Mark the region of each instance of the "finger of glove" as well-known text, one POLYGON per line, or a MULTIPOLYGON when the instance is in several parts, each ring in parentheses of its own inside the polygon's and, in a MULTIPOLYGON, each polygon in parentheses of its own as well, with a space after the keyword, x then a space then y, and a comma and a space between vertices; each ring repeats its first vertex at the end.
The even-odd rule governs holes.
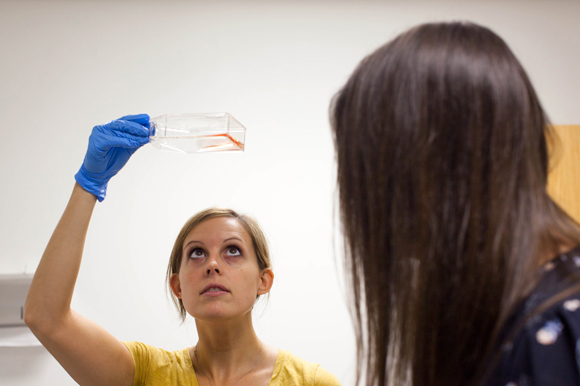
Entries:
POLYGON ((108 129, 116 134, 119 133, 125 133, 130 134, 134 136, 145 137, 149 137, 149 129, 142 125, 131 121, 119 120, 114 120, 105 125, 104 126, 108 129))
MULTIPOLYGON (((106 125, 98 126, 94 127, 89 142, 89 150, 101 156, 105 155, 111 147, 137 148, 149 142, 149 136, 137 136, 125 131, 117 130, 119 127, 127 129, 128 123, 123 121, 114 121, 106 125)), ((148 130, 141 126, 135 123, 131 123, 141 128, 129 128, 130 131, 141 130, 148 130)))
POLYGON ((120 118, 118 120, 135 122, 136 123, 140 124, 148 128, 150 127, 150 116, 147 114, 138 114, 136 115, 127 115, 120 118))
POLYGON ((119 148, 132 149, 136 149, 144 145, 149 142, 149 137, 125 136, 108 136, 106 140, 106 145, 101 149, 104 150, 117 147, 119 148))

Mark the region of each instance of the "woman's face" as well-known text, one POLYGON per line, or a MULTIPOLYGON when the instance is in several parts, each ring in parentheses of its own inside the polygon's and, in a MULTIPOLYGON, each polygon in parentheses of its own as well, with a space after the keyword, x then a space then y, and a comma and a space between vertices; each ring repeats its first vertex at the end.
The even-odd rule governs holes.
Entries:
POLYGON ((248 314, 252 309, 257 296, 269 292, 273 282, 273 273, 269 268, 260 271, 250 235, 236 219, 227 217, 218 217, 204 221, 191 230, 185 239, 182 251, 183 255, 179 273, 171 277, 170 284, 176 296, 181 299, 187 312, 195 318, 203 320, 225 320, 248 314))

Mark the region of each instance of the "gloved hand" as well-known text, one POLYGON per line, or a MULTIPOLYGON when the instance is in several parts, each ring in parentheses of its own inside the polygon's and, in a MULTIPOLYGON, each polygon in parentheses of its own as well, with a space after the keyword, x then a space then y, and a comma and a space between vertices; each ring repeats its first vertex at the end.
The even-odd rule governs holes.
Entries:
POLYGON ((89 138, 88 149, 82 166, 74 179, 87 191, 95 195, 100 202, 105 199, 107 185, 110 178, 117 174, 136 150, 145 144, 149 142, 149 115, 145 114, 129 115, 112 121, 104 125, 95 126, 89 138))

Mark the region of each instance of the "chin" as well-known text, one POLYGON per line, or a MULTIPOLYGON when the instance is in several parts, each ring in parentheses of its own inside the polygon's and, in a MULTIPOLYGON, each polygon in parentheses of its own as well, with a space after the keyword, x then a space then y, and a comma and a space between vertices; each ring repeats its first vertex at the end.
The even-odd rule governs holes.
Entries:
POLYGON ((224 307, 217 307, 204 307, 204 309, 198 309, 191 313, 190 313, 196 320, 212 322, 224 322, 244 317, 246 315, 251 314, 251 308, 246 311, 234 310, 229 310, 224 307))

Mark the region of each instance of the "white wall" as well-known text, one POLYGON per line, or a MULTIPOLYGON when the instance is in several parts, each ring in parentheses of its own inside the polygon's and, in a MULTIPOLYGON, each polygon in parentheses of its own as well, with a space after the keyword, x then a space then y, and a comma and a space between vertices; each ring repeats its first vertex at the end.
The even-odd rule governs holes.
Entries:
MULTIPOLYGON (((553 122, 560 124, 580 124, 580 5, 578 1, 318 1, 0 1, 0 117, 2 125, 0 144, 0 274, 33 272, 68 199, 93 126, 131 113, 230 112, 248 127, 246 153, 181 155, 160 152, 147 145, 136 153, 122 172, 111 181, 107 199, 96 208, 72 306, 123 340, 139 340, 168 349, 177 349, 196 343, 194 323, 180 326, 164 295, 164 272, 172 243, 183 222, 192 214, 211 205, 229 206, 258 217, 272 244, 276 280, 269 303, 256 314, 257 331, 264 341, 321 364, 347 385, 352 383, 354 366, 354 342, 341 279, 333 251, 334 169, 332 141, 327 120, 328 102, 362 57, 407 28, 424 21, 466 19, 491 27, 507 41, 528 71, 553 122)), ((0 385, 70 385, 75 384, 43 348, 16 349, 0 348, 0 385)))

